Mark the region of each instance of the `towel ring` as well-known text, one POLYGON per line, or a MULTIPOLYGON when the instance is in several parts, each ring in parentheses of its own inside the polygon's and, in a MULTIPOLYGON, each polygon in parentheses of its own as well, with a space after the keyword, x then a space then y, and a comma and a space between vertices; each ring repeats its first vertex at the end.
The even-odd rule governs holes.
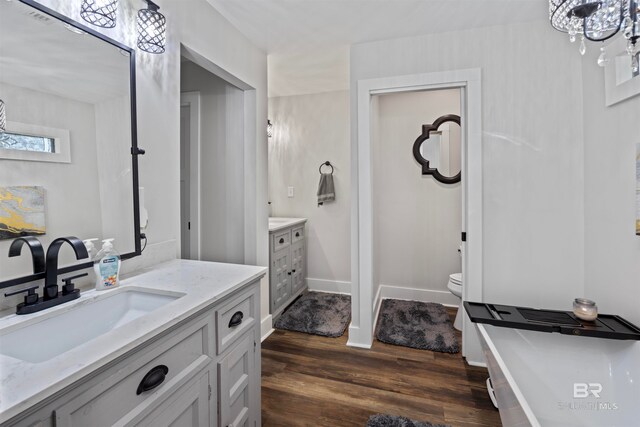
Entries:
POLYGON ((332 176, 334 172, 334 168, 333 165, 329 162, 331 161, 326 161, 320 165, 319 170, 320 174, 322 174, 322 168, 323 166, 327 166, 331 168, 331 174, 332 176))

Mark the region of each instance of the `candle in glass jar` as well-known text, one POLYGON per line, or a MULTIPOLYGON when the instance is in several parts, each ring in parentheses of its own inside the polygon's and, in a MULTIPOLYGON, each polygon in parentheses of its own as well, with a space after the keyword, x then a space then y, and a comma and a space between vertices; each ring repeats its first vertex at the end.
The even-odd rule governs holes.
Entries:
POLYGON ((597 307, 594 301, 582 298, 576 298, 573 303, 573 312, 575 316, 582 320, 588 321, 592 321, 596 320, 598 313, 597 307))

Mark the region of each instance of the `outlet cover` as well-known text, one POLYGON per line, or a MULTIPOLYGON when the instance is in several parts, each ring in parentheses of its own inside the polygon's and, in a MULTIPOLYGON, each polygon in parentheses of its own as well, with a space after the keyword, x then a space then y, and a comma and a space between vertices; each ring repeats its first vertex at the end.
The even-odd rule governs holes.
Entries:
POLYGON ((290 186, 289 188, 288 186, 288 193, 287 191, 288 198, 293 198, 294 196, 294 187, 290 186))

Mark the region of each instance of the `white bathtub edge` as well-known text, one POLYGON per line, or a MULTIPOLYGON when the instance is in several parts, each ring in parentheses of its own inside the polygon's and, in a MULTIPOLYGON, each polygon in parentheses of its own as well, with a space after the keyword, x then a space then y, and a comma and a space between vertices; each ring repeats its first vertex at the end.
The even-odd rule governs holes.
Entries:
POLYGON ((476 324, 482 338, 489 348, 496 361, 513 392, 521 407, 532 427, 541 427, 541 426, 526 400, 509 370, 486 330, 483 324, 476 324))

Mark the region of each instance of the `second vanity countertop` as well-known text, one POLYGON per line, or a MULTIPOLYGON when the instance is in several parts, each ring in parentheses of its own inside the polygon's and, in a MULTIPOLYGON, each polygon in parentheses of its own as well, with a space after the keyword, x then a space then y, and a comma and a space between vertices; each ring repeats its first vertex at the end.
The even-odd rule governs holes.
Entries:
MULTIPOLYGON (((30 363, 0 354, 0 425, 41 401, 71 385, 85 376, 99 369, 148 340, 204 309, 243 286, 264 276, 267 270, 263 267, 181 260, 175 260, 142 270, 122 280, 120 288, 128 286, 183 294, 185 295, 160 308, 108 332, 56 357, 41 363, 30 363)), ((55 314, 118 291, 117 289, 99 292, 94 290, 83 292, 79 300, 27 316, 10 315, 0 319, 0 335, 20 328, 24 322, 44 321, 55 314)), ((73 333, 73 325, 69 325, 68 333, 73 333)))
POLYGON ((291 227, 295 225, 302 224, 308 220, 305 218, 295 218, 273 217, 269 217, 269 232, 277 231, 291 227))

